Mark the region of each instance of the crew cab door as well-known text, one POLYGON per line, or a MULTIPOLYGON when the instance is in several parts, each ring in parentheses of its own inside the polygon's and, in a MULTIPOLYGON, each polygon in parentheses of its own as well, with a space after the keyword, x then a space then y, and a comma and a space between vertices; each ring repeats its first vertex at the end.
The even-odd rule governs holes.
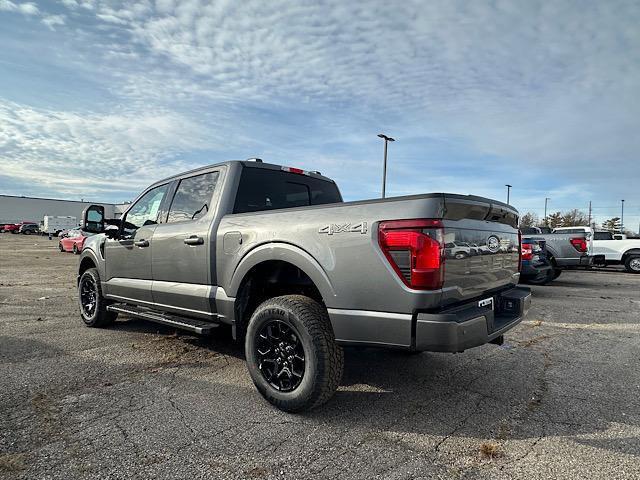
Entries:
POLYGON ((153 299, 159 308, 181 314, 203 318, 211 318, 216 316, 215 299, 216 286, 215 271, 215 227, 216 211, 219 186, 222 182, 223 169, 217 168, 194 175, 182 177, 172 185, 172 198, 167 203, 166 219, 156 227, 153 237, 152 261, 153 267, 153 299))
POLYGON ((107 238, 105 242, 104 255, 105 259, 106 281, 104 286, 105 296, 123 301, 149 303, 153 301, 151 290, 152 276, 152 264, 153 234, 156 228, 169 186, 169 183, 148 189, 127 211, 122 217, 119 235, 115 239, 107 238))

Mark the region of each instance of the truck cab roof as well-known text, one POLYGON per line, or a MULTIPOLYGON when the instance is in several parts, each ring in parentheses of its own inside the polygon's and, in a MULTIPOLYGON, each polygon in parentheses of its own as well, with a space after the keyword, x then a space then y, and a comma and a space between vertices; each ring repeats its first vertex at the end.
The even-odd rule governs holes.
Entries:
POLYGON ((259 159, 250 159, 248 160, 232 160, 201 166, 160 180, 151 185, 153 186, 165 183, 172 180, 189 176, 213 168, 224 166, 230 166, 239 165, 244 168, 259 168, 263 169, 284 171, 306 175, 336 184, 334 180, 328 177, 324 176, 318 171, 309 171, 294 167, 285 166, 276 164, 266 163, 259 159))

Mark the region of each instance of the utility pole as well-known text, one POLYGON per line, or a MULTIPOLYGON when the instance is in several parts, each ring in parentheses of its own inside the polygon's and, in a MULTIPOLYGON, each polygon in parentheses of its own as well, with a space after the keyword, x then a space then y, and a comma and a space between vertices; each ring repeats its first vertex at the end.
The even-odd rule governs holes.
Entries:
POLYGON ((591 227, 592 209, 592 201, 589 201, 589 205, 588 222, 588 226, 591 227))
POLYGON ((394 142, 395 139, 386 135, 381 133, 377 135, 384 140, 384 158, 383 169, 382 192, 382 198, 385 198, 386 192, 386 183, 387 161, 387 148, 388 142, 394 142))
POLYGON ((509 204, 510 200, 510 190, 512 187, 512 185, 506 184, 505 185, 507 188, 507 202, 505 203, 509 204))
POLYGON ((621 201, 621 223, 620 230, 623 235, 624 233, 624 204, 625 200, 623 198, 621 201))
POLYGON ((547 207, 548 201, 551 198, 545 197, 545 201, 544 218, 544 222, 545 226, 548 226, 547 213, 547 207))

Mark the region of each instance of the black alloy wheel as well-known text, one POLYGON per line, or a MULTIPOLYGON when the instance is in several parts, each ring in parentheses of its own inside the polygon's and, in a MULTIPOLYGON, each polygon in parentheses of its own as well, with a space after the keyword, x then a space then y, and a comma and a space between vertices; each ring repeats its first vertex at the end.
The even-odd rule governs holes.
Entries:
POLYGON ((305 352, 298 333, 292 327, 277 319, 273 319, 264 323, 262 327, 258 332, 255 339, 258 367, 267 383, 275 389, 281 392, 289 392, 294 390, 301 384, 305 370, 305 352))
POLYGON ((97 289, 97 285, 94 278, 90 276, 85 276, 81 279, 80 290, 80 300, 82 312, 88 317, 90 318, 94 316, 96 310, 98 293, 97 289))
POLYGON ((248 370, 257 389, 266 400, 283 411, 294 412, 313 409, 327 402, 337 389, 342 375, 344 358, 342 349, 336 342, 326 307, 316 300, 302 295, 292 294, 267 299, 254 310, 247 326, 245 338, 245 349, 248 370))

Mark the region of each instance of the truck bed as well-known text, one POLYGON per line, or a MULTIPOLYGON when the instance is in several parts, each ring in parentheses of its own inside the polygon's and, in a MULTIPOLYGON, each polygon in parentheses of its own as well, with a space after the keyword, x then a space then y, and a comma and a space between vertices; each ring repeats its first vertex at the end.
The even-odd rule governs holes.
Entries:
POLYGON ((428 194, 269 211, 226 215, 218 226, 216 256, 220 276, 218 283, 226 289, 231 286, 235 272, 245 256, 255 248, 267 248, 274 244, 284 244, 304 251, 330 281, 331 291, 324 301, 329 308, 405 313, 446 307, 518 283, 518 254, 517 211, 506 204, 485 198, 444 193, 428 194), (408 288, 395 273, 380 248, 378 240, 378 226, 382 221, 402 219, 441 219, 444 225, 444 242, 464 241, 476 245, 465 258, 446 257, 444 287, 436 291, 417 291, 408 288), (493 251, 486 245, 490 237, 493 251))

